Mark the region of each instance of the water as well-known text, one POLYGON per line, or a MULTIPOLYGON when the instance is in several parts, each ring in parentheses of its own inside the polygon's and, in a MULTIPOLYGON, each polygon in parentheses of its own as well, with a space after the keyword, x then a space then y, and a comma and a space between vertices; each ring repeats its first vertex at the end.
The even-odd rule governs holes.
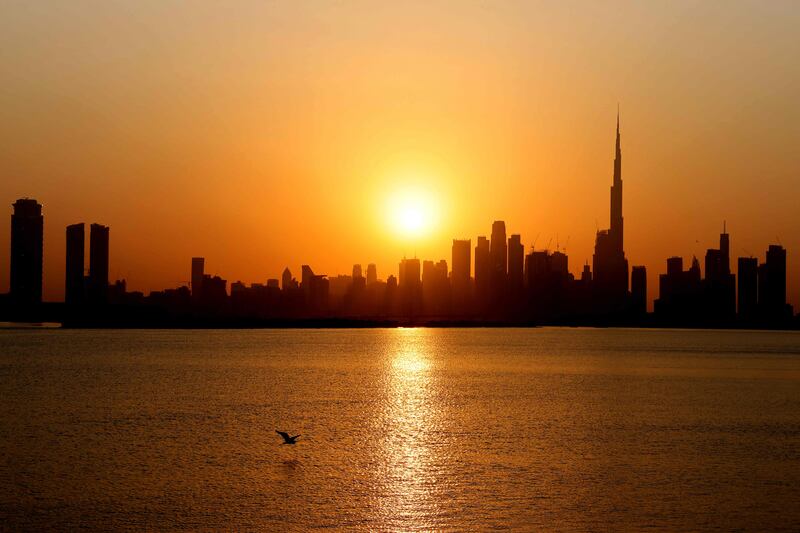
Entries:
POLYGON ((370 530, 467 530, 511 527, 522 530, 605 530, 800 529, 800 333, 551 329, 393 329, 389 330, 121 331, 1 330, 0 343, 0 529, 303 530, 326 526, 370 530), (303 435, 295 446, 282 445, 275 428, 303 435))

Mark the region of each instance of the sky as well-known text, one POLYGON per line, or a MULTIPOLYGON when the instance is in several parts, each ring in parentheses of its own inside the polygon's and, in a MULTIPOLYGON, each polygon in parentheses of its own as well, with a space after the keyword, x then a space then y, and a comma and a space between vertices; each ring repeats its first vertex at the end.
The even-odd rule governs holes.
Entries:
POLYGON ((789 302, 800 306, 800 62, 800 4, 793 1, 620 2, 326 1, 28 1, 0 1, 0 196, 8 215, 0 217, 0 292, 8 289, 11 203, 24 195, 43 203, 45 220, 44 294, 49 301, 63 298, 66 224, 99 222, 110 226, 110 276, 127 279, 129 290, 154 290, 188 283, 191 256, 205 256, 207 272, 250 283, 278 277, 286 265, 298 276, 302 263, 328 275, 350 272, 354 263, 376 263, 380 279, 394 273, 403 255, 450 262, 451 239, 489 235, 493 220, 504 220, 509 233, 520 233, 527 250, 559 247, 567 252, 573 274, 591 259, 596 230, 608 227, 616 113, 620 105, 623 160, 625 247, 630 264, 647 266, 649 299, 655 298, 668 256, 682 255, 686 264, 717 244, 724 220, 731 235, 731 255, 763 257, 769 243, 782 243, 788 250, 789 302), (402 231, 395 210, 406 201, 426 212, 417 232, 402 231))

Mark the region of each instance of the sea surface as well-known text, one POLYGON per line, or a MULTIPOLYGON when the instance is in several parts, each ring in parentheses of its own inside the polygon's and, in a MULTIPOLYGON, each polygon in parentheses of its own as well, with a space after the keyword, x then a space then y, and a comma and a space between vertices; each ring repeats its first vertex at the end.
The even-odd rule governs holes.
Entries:
POLYGON ((521 531, 692 530, 800 531, 800 332, 783 332, 592 329, 418 329, 101 331, 45 329, 0 329, 0 530, 221 530, 306 531, 317 528, 400 531, 516 529, 521 531), (276 429, 302 435, 295 446, 282 445, 276 429))

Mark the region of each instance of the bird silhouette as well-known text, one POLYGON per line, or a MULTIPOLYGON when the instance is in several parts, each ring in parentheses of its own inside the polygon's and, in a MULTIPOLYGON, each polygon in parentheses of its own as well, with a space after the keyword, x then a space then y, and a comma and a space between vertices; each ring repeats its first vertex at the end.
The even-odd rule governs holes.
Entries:
POLYGON ((292 445, 296 443, 296 439, 300 437, 302 435, 290 436, 288 433, 281 431, 276 430, 276 433, 280 435, 283 439, 285 441, 281 444, 292 444, 292 445))

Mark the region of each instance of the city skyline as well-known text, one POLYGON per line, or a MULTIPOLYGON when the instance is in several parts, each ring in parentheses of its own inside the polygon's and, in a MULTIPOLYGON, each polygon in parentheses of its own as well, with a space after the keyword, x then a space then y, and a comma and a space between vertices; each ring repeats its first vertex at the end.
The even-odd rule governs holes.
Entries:
MULTIPOLYGON (((586 236, 579 236, 567 235, 565 243, 564 238, 557 235, 544 237, 541 232, 537 232, 535 238, 532 242, 520 241, 526 254, 535 249, 554 251, 569 251, 568 247, 573 239, 578 240, 586 236)), ((126 279, 128 282, 133 281, 129 288, 147 293, 147 292, 160 290, 169 285, 160 286, 137 283, 137 273, 130 268, 124 266, 114 265, 115 261, 110 259, 112 265, 109 276, 115 279, 126 279)), ((46 272, 43 278, 43 296, 46 301, 58 301, 64 299, 66 292, 66 285, 63 279, 58 280, 58 272, 54 279, 51 275, 49 280, 46 272)), ((648 285, 650 289, 648 292, 648 308, 651 312, 654 308, 654 302, 657 298, 659 293, 659 274, 657 269, 660 265, 656 263, 652 265, 644 264, 648 271, 647 276, 648 285)), ((792 276, 793 270, 797 270, 798 266, 793 266, 790 257, 787 278, 787 291, 790 303, 795 304, 800 298, 796 293, 800 290, 800 284, 793 279, 796 276, 792 276)), ((687 252, 683 253, 677 249, 673 255, 684 257, 689 264, 693 256, 701 260, 703 252, 705 246, 712 244, 707 240, 707 236, 702 236, 704 239, 696 239, 693 253, 687 252)), ((621 169, 617 163, 621 156, 619 121, 619 111, 618 109, 617 120, 616 141, 614 159, 613 175, 615 180, 612 184, 612 202, 614 202, 614 186, 618 173, 621 173, 621 169)), ((249 283, 256 283, 263 282, 267 279, 278 277, 278 272, 270 272, 259 277, 247 278, 232 276, 227 277, 236 279, 249 283)), ((612 229, 601 231, 598 228, 598 234, 612 234, 608 241, 615 241, 616 237, 613 236, 615 224, 620 228, 622 224, 620 216, 619 222, 614 222, 614 217, 613 210, 616 209, 612 204, 612 212, 608 214, 612 222, 609 227, 612 229)), ((592 267, 593 273, 597 268, 595 255, 598 243, 595 237, 592 247, 594 251, 591 250, 583 262, 588 262, 592 267)), ((758 248, 748 244, 748 247, 739 246, 738 248, 743 257, 749 257, 758 258, 758 248), (750 252, 754 247, 757 252, 750 252)), ((325 257, 319 257, 305 261, 295 261, 289 265, 299 270, 300 265, 304 262, 318 264, 326 264, 325 257)), ((391 273, 397 276, 397 272, 391 272, 391 263, 385 265, 376 263, 375 261, 370 260, 361 262, 365 265, 369 263, 376 264, 380 271, 391 273)), ((7 292, 10 288, 10 283, 7 275, 5 279, 0 278, 0 292, 7 292)), ((182 271, 169 276, 180 282, 188 282, 187 276, 182 271)), ((52 238, 49 243, 51 248, 55 248, 57 254, 65 245, 58 240, 52 241, 52 238)), ((0 252, 0 257, 7 260, 1 263, 0 272, 9 272, 7 257, 3 257, 1 249, 0 252)), ((572 274, 579 278, 581 271, 577 266, 575 254, 572 254, 574 258, 572 274)), ((416 248, 413 244, 408 247, 414 250, 410 253, 404 252, 403 256, 417 257, 416 248)), ((340 270, 333 271, 332 275, 337 275, 341 274, 349 269, 352 263, 348 266, 340 270)), ((45 246, 44 255, 46 259, 55 259, 50 257, 51 252, 47 251, 49 247, 45 246)), ((45 260, 45 269, 50 271, 57 270, 45 260)), ((732 264, 731 271, 736 275, 737 269, 735 260, 732 264)), ((224 259, 216 258, 217 264, 225 264, 224 259)), ((728 224, 727 219, 720 222, 724 227, 728 224)), ((22 196, 22 200, 28 199, 30 196, 22 196)), ((621 194, 620 199, 616 200, 617 204, 621 204, 621 194)), ((215 272, 222 275, 224 273, 220 270, 215 272)), ((45 233, 47 233, 48 227, 45 223, 45 233)), ((490 237, 492 232, 490 232, 484 236, 490 237)), ((447 254, 438 254, 443 258, 447 254)), ((731 253, 735 254, 736 246, 731 253)), ((140 260, 135 263, 143 264, 140 260)), ((151 270, 154 266, 150 263, 151 270)), ((602 226, 598 222, 597 227, 602 226)), ((477 239, 477 235, 471 238, 477 239)), ((208 254, 203 257, 209 258, 208 254)), ((382 279, 387 278, 384 275, 382 279)), ((781 239, 773 239, 779 241, 781 239)))
MULTIPOLYGON (((623 195, 620 117, 618 108, 616 120, 615 147, 612 184, 610 190, 609 229, 597 230, 591 264, 587 259, 581 272, 571 272, 567 266, 567 250, 557 243, 554 250, 549 245, 538 250, 541 259, 548 262, 551 253, 563 256, 563 271, 576 279, 593 281, 595 299, 606 301, 606 313, 629 306, 628 298, 643 299, 645 311, 657 310, 661 299, 662 315, 667 308, 663 301, 671 296, 663 278, 674 271, 682 272, 683 256, 669 256, 666 273, 655 272, 659 284, 648 283, 646 265, 634 266, 639 276, 632 275, 625 255, 623 231, 623 195), (639 283, 640 293, 628 291, 639 283)), ((527 251, 520 234, 507 234, 504 220, 495 220, 488 236, 476 236, 475 265, 468 265, 466 273, 470 291, 474 290, 476 297, 490 302, 506 291, 530 288, 529 261, 536 262, 535 244, 527 251), (479 257, 482 248, 486 251, 485 259, 479 257)), ((106 303, 106 292, 111 285, 109 277, 109 227, 96 223, 91 223, 90 244, 87 253, 84 243, 84 223, 69 224, 66 229, 66 267, 64 301, 75 305, 87 302, 106 303), (89 266, 83 266, 88 254, 89 266)), ((729 235, 724 221, 720 240, 720 250, 707 250, 705 270, 702 274, 698 268, 695 278, 712 280, 722 275, 731 276, 731 310, 737 309, 736 270, 730 266, 734 263, 752 269, 748 263, 753 260, 758 270, 758 258, 752 256, 740 257, 735 262, 731 260, 729 235), (709 255, 713 252, 724 258, 724 266, 715 266, 709 255)), ((31 246, 41 254, 43 226, 42 206, 26 196, 14 203, 15 213, 12 217, 12 253, 14 236, 33 227, 39 233, 31 246), (32 223, 23 223, 26 214, 31 217, 32 223)), ((449 270, 446 258, 438 261, 455 302, 466 302, 463 292, 463 264, 465 251, 455 251, 462 245, 471 245, 471 239, 454 239, 450 267, 456 267, 456 274, 449 270), (462 255, 457 267, 456 254, 462 255)), ((402 287, 407 261, 413 259, 416 279, 421 280, 432 275, 426 269, 438 268, 431 259, 423 261, 414 254, 412 258, 404 256, 396 272, 387 271, 385 278, 378 278, 378 266, 374 263, 368 263, 371 281, 388 281, 393 277, 402 287)), ((237 287, 278 285, 278 276, 245 281, 223 280, 220 276, 204 276, 222 282, 221 291, 231 295, 237 287)), ((205 261, 204 257, 193 257, 190 279, 180 285, 189 286, 194 296, 197 283, 203 281, 205 261)), ((322 275, 340 285, 361 277, 361 263, 354 263, 352 277, 339 273, 322 275)), ((782 291, 786 302, 786 253, 784 249, 782 291)), ((291 266, 287 265, 283 271, 281 288, 285 288, 291 266)), ((301 268, 304 281, 308 275, 316 276, 306 263, 301 268)), ((43 285, 43 278, 34 276, 22 283, 43 285)), ((692 255, 689 276, 699 261, 698 256, 692 255)), ((40 289, 25 298, 42 300, 40 289)), ((172 288, 168 286, 139 292, 146 294, 172 288)), ((120 278, 123 293, 130 288, 125 278, 120 278)), ((410 304, 402 313, 414 315, 414 310, 410 304)), ((738 292, 744 291, 741 278, 738 283, 738 292)), ((767 258, 775 246, 770 243, 767 258)), ((15 284, 9 281, 9 293, 15 284)), ((753 273, 745 272, 745 280, 753 273)))
MULTIPOLYGON (((140 307, 145 303, 155 312, 188 317, 287 318, 377 318, 402 317, 413 322, 421 317, 478 320, 618 322, 642 324, 649 307, 646 265, 634 265, 631 270, 625 254, 621 134, 619 109, 617 113, 613 173, 609 196, 609 229, 597 229, 591 267, 587 260, 579 276, 569 272, 567 249, 532 249, 526 254, 520 233, 508 235, 504 220, 493 221, 490 236, 477 236, 473 261, 470 265, 471 239, 452 239, 451 271, 446 259, 436 260, 402 257, 396 275, 388 274, 385 282, 378 278, 377 264, 368 263, 366 277, 361 263, 353 264, 352 275, 316 274, 310 265, 303 263, 299 282, 287 266, 280 277, 257 282, 228 281, 220 276, 205 274, 205 257, 192 257, 189 281, 176 288, 150 292, 145 301, 142 291, 129 291, 125 278, 111 283, 109 276, 109 227, 94 222, 90 227, 88 276, 84 263, 86 253, 84 223, 66 226, 65 299, 67 321, 109 306, 140 307)), ((660 275, 653 307, 660 324, 787 325, 794 317, 791 304, 787 303, 787 252, 781 245, 769 244, 764 264, 752 257, 739 257, 736 262, 744 274, 738 278, 731 267, 730 235, 724 222, 718 248, 706 249, 704 271, 695 255, 686 271, 682 256, 669 256, 666 261, 666 272, 660 275)), ((17 199, 12 216, 11 282, 8 302, 22 309, 42 301, 43 207, 32 198, 17 199)), ((413 227, 419 220, 406 219, 413 227)))

